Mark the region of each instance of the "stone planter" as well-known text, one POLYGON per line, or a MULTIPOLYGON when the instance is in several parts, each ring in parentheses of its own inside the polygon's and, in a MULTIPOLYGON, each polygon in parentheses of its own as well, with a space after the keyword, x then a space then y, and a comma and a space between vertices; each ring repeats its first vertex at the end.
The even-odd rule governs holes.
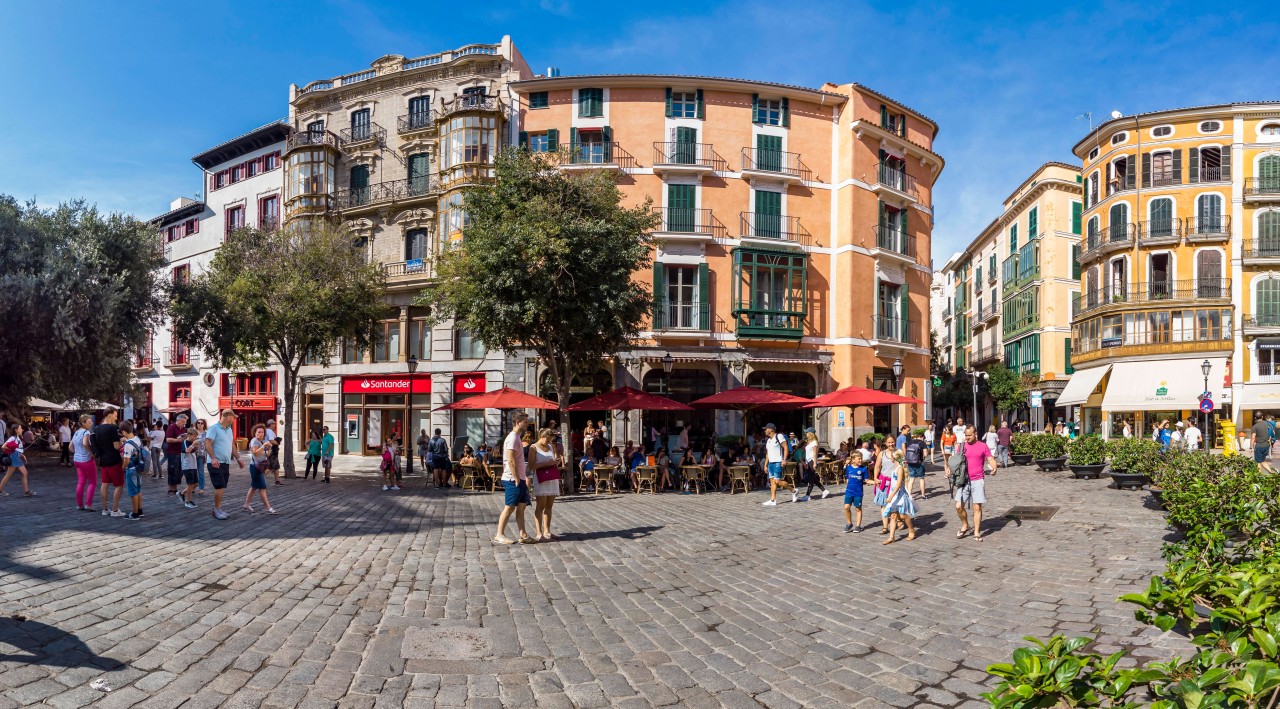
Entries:
POLYGON ((1151 482, 1145 474, 1136 474, 1124 472, 1118 472, 1113 469, 1110 474, 1117 489, 1140 489, 1151 482))
POLYGON ((1106 465, 1106 463, 1093 465, 1069 465, 1070 469, 1076 478, 1081 479, 1098 479, 1106 465))
POLYGON ((1032 461, 1032 456, 1028 454, 1014 454, 1010 456, 1015 465, 1024 466, 1030 464, 1032 461))
POLYGON ((1067 459, 1066 457, 1038 460, 1033 461, 1039 470, 1047 472, 1061 471, 1065 466, 1067 459))

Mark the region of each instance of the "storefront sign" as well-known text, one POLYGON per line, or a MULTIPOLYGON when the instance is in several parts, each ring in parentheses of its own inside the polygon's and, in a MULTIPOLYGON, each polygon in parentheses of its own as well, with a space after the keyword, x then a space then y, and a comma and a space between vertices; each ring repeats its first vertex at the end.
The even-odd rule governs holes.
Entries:
POLYGON ((479 394, 485 392, 485 373, 455 374, 454 385, 454 391, 455 395, 479 394))
POLYGON ((1103 338, 1101 341, 1101 348, 1110 348, 1117 347, 1121 346, 1122 342, 1122 338, 1117 337, 1115 338, 1103 338))
POLYGON ((1043 404, 1043 392, 1039 390, 1030 392, 1030 408, 1042 408, 1043 404))
MULTIPOLYGON (((409 394, 411 381, 409 375, 390 375, 388 376, 375 376, 353 377, 344 378, 342 382, 342 390, 344 394, 363 394, 372 395, 395 394, 409 394)), ((429 394, 431 390, 431 379, 429 375, 417 375, 412 378, 412 393, 421 394, 429 394)))
POLYGON ((219 409, 231 409, 239 411, 246 410, 269 411, 275 411, 277 407, 277 399, 273 396, 258 396, 242 395, 244 396, 219 397, 219 409))

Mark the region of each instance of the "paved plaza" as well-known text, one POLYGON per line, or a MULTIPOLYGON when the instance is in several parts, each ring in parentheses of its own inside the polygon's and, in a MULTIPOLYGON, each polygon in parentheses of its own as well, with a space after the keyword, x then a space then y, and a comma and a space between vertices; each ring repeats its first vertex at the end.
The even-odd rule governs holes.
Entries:
POLYGON ((1160 570, 1159 545, 1168 532, 1148 493, 1111 491, 1105 481, 1075 481, 1069 475, 1011 468, 988 482, 989 538, 956 540, 957 522, 934 472, 930 498, 920 503, 919 539, 885 546, 876 530, 844 535, 840 497, 762 509, 765 494, 573 497, 556 504, 559 543, 494 548, 490 542, 502 495, 426 489, 418 476, 401 493, 379 491, 372 462, 346 463, 332 485, 298 480, 270 490, 278 517, 238 512, 249 476, 234 472, 224 523, 209 517, 209 496, 192 512, 165 498, 163 481, 147 480, 144 521, 102 517, 73 508, 74 473, 43 467, 32 474, 38 498, 24 498, 15 479, 0 510, 0 706, 111 707, 604 707, 929 707, 986 706, 977 695, 991 686, 984 667, 1007 658, 1025 635, 1100 633, 1099 649, 1129 648, 1141 657, 1168 658, 1181 642, 1143 627, 1116 598, 1160 570), (1001 517, 1015 504, 1059 506, 1049 521, 1015 521, 1001 517))

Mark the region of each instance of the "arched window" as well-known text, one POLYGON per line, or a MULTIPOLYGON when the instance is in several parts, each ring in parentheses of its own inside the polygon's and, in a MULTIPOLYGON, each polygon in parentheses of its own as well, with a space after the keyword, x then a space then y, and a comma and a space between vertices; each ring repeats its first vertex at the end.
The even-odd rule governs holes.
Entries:
POLYGON ((1197 218, 1195 233, 1222 233, 1222 197, 1217 194, 1202 194, 1197 199, 1196 220, 1197 218))
POLYGON ((1196 252, 1196 276, 1198 297, 1205 298, 1221 298, 1226 296, 1226 292, 1223 268, 1223 257, 1221 252, 1213 249, 1207 249, 1196 252))
POLYGON ((1165 237, 1174 235, 1173 200, 1167 197, 1153 199, 1149 204, 1149 221, 1146 235, 1150 237, 1165 237))
POLYGON ((1280 325, 1280 279, 1272 278, 1266 278, 1256 282, 1254 302, 1255 319, 1259 325, 1280 325))
POLYGON ((1113 242, 1125 240, 1128 236, 1128 207, 1126 203, 1117 203, 1110 208, 1109 215, 1108 240, 1113 242))
POLYGON ((1262 192, 1280 192, 1280 155, 1267 155, 1259 160, 1258 169, 1258 186, 1262 192))
POLYGON ((1280 211, 1269 211, 1258 214, 1258 252, 1263 255, 1275 255, 1280 256, 1280 211))

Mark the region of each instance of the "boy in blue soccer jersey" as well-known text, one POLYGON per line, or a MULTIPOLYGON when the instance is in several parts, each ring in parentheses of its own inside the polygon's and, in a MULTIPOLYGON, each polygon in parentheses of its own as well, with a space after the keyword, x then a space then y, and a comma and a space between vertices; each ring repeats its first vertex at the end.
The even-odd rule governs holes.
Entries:
POLYGON ((846 478, 846 487, 844 499, 844 510, 846 521, 844 530, 847 534, 852 531, 860 532, 862 528, 862 510, 864 482, 866 478, 867 471, 864 458, 856 448, 846 461, 844 470, 846 478), (857 512, 856 519, 856 527, 853 515, 854 508, 857 512))

